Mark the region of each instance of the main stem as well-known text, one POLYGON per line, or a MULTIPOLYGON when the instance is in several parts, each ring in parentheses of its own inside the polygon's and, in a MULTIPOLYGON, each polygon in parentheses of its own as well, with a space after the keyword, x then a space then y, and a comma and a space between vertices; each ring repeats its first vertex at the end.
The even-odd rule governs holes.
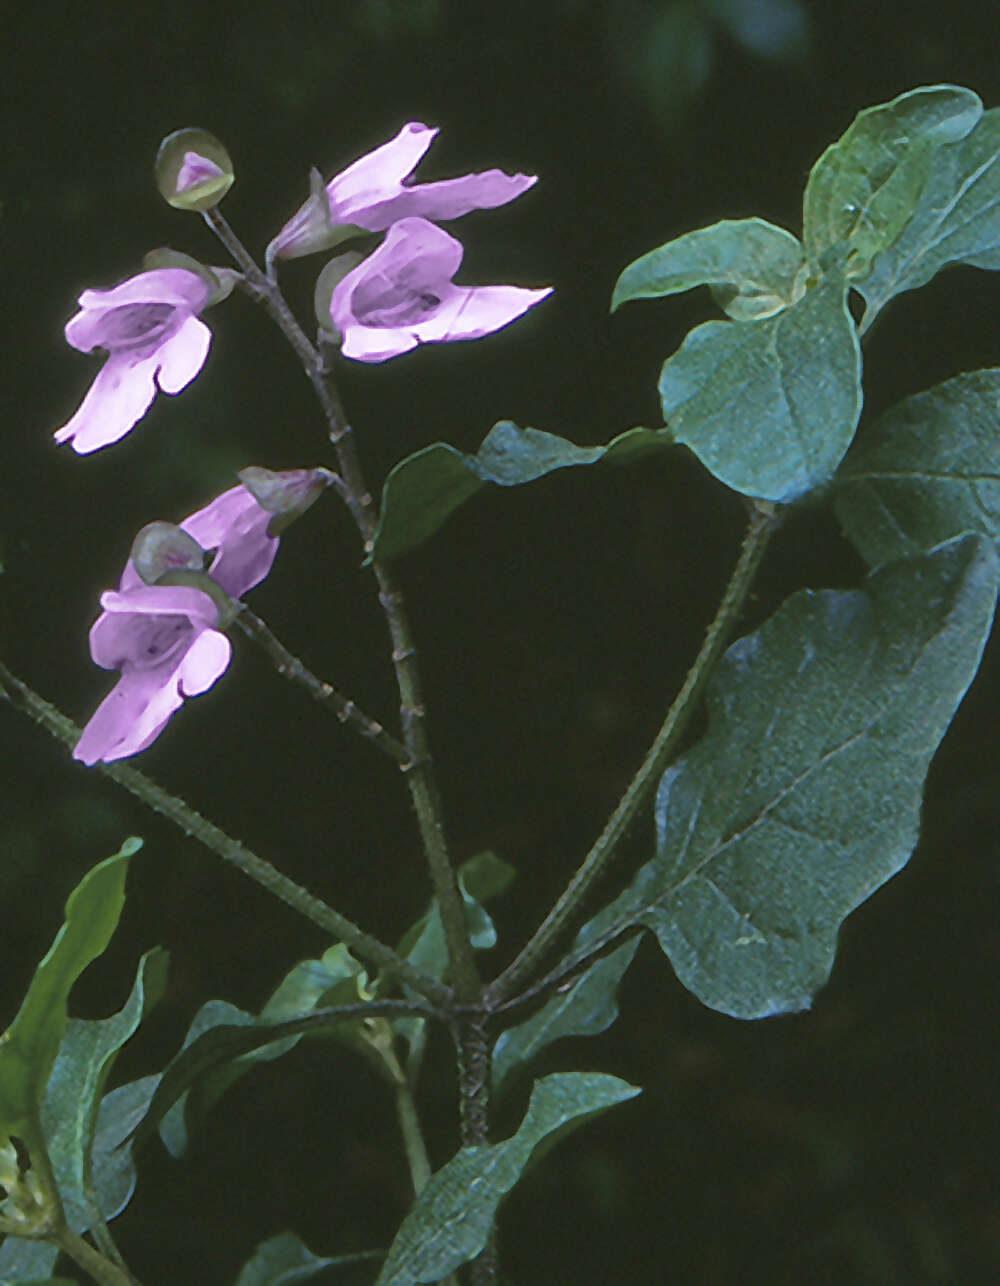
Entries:
MULTIPOLYGON (((372 560, 380 601, 388 625, 392 646, 392 660, 399 690, 402 733, 410 761, 402 769, 412 800, 444 928, 456 998, 464 1004, 476 1004, 482 991, 471 948, 456 872, 446 846, 440 800, 424 720, 425 715, 419 669, 403 595, 388 567, 372 560)), ((204 211, 205 219, 241 269, 247 291, 262 304, 290 341, 313 387, 327 423, 329 438, 337 455, 344 496, 362 538, 366 555, 372 555, 378 512, 364 478, 353 437, 336 388, 322 358, 298 324, 275 281, 264 274, 217 209, 204 211)))
POLYGON ((519 988, 535 974, 544 958, 567 928, 590 889, 605 871, 627 829, 664 771, 698 704, 707 681, 741 613, 761 559, 778 519, 773 506, 755 502, 741 551, 714 618, 708 628, 700 651, 641 765, 611 817, 557 902, 517 958, 486 990, 486 1003, 491 1009, 516 995, 519 988))

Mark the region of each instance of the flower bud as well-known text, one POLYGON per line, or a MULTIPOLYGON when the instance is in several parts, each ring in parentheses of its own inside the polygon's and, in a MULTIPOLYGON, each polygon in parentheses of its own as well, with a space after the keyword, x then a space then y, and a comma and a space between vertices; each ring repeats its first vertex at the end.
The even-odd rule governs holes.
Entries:
POLYGON ((264 510, 274 515, 267 527, 268 534, 273 537, 282 534, 292 522, 308 509, 333 480, 334 475, 323 467, 277 472, 250 465, 236 474, 242 484, 264 510))
POLYGON ((343 278, 361 263, 365 255, 356 251, 345 251, 328 262, 318 276, 314 291, 314 308, 321 339, 340 345, 342 338, 333 325, 330 311, 333 291, 343 278))
POLYGON ((148 585, 160 583, 161 577, 168 572, 182 570, 203 572, 206 566, 206 553, 194 538, 177 525, 162 521, 155 521, 143 527, 135 537, 130 554, 131 560, 141 579, 148 585))
POLYGON ((233 164, 226 150, 218 139, 201 129, 186 128, 171 133, 161 143, 155 163, 155 176, 160 193, 169 204, 175 208, 200 212, 214 207, 224 196, 234 181, 233 164))

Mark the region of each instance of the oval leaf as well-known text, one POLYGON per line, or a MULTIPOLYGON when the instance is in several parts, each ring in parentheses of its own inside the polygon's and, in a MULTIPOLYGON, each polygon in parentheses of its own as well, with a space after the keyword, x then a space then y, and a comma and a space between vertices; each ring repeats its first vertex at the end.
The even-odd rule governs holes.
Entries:
POLYGON ((840 922, 906 863, 917 840, 922 787, 928 764, 978 666, 994 610, 998 569, 994 548, 977 535, 967 535, 923 554, 895 562, 869 575, 865 592, 804 591, 792 596, 760 630, 738 641, 726 653, 708 690, 708 731, 700 743, 662 778, 656 802, 657 852, 622 896, 580 934, 585 943, 611 934, 616 926, 638 922, 652 929, 684 985, 709 1007, 745 1019, 804 1009, 830 973, 840 922))
POLYGON ((759 218, 725 221, 685 234, 640 257, 624 270, 615 285, 611 305, 612 311, 630 300, 664 297, 704 285, 712 286, 728 314, 740 320, 767 317, 793 303, 796 280, 804 261, 803 250, 796 236, 759 218))
POLYGON ((960 375, 892 407, 864 434, 860 449, 849 454, 836 481, 835 510, 846 533, 870 566, 931 547, 964 531, 980 531, 1000 547, 1000 368, 960 375))
POLYGON ((637 1095, 641 1090, 614 1076, 594 1073, 568 1073, 549 1076, 535 1083, 526 1116, 516 1134, 500 1144, 464 1148, 432 1177, 400 1227, 375 1286, 409 1286, 421 1282, 436 1282, 479 1254, 487 1242, 499 1202, 515 1186, 535 1148, 547 1137, 637 1095))
POLYGON ((1000 269, 1000 109, 993 109, 983 114, 975 128, 963 140, 936 148, 931 158, 928 174, 912 217, 893 244, 875 258, 869 277, 852 283, 865 300, 866 309, 862 330, 866 330, 886 302, 895 295, 922 286, 946 265, 960 263, 993 270, 1000 269))
POLYGON ((661 370, 659 388, 664 418, 676 441, 686 444, 717 478, 744 495, 785 503, 828 481, 853 438, 861 405, 860 354, 855 327, 846 307, 846 285, 831 275, 789 309, 767 320, 745 325, 716 321, 695 328, 661 370))
POLYGON ((506 487, 529 483, 557 469, 595 463, 606 458, 617 463, 629 462, 648 452, 666 449, 674 444, 666 431, 637 428, 623 433, 606 446, 582 447, 558 436, 531 428, 523 429, 506 420, 494 426, 475 455, 466 455, 446 443, 435 443, 404 459, 391 470, 384 484, 379 522, 371 556, 378 561, 392 560, 418 547, 439 529, 456 509, 488 483, 506 487))
POLYGON ((825 251, 846 242, 850 249, 849 274, 866 275, 875 254, 893 243, 913 214, 930 169, 933 152, 940 145, 961 140, 982 116, 982 101, 970 90, 946 84, 916 89, 860 113, 841 139, 826 149, 811 171, 804 196, 803 239, 811 262, 818 262, 825 251))

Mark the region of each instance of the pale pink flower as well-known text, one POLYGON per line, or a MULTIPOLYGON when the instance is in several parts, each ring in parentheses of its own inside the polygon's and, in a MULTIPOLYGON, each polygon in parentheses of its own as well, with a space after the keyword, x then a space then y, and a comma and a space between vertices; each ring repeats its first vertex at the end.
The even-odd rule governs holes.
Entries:
POLYGON ((65 326, 66 340, 83 353, 102 347, 109 356, 74 416, 53 435, 58 443, 69 441, 78 453, 88 453, 121 439, 147 411, 158 389, 174 395, 192 381, 205 362, 211 338, 210 329, 196 316, 208 300, 209 288, 199 276, 182 268, 162 268, 137 274, 109 290, 85 290, 79 299, 80 310, 65 326))
POLYGON ((423 344, 478 338, 504 327, 552 292, 551 288, 531 289, 509 286, 466 287, 452 281, 464 255, 460 242, 424 218, 403 218, 390 227, 382 244, 337 284, 330 295, 330 323, 341 337, 343 356, 366 362, 381 362, 423 344))
POLYGON ((536 176, 506 173, 496 169, 423 184, 412 183, 410 176, 439 131, 418 122, 410 122, 390 141, 359 159, 323 186, 318 175, 313 194, 279 232, 267 249, 268 264, 279 258, 294 258, 332 247, 345 238, 339 230, 346 225, 371 232, 383 231, 400 219, 413 216, 439 221, 457 218, 477 209, 495 208, 516 198, 536 182, 536 176))
MULTIPOLYGON (((227 668, 232 651, 228 638, 219 629, 219 608, 210 594, 190 585, 148 584, 142 581, 130 557, 116 591, 105 592, 100 599, 103 611, 90 632, 91 656, 100 667, 120 670, 120 680, 89 720, 72 755, 88 765, 116 760, 139 752, 152 743, 184 700, 208 690, 227 668)), ((179 524, 212 558, 207 575, 228 595, 236 599, 260 582, 270 570, 280 541, 266 531, 274 515, 263 509, 244 487, 238 486, 221 495, 179 524)))

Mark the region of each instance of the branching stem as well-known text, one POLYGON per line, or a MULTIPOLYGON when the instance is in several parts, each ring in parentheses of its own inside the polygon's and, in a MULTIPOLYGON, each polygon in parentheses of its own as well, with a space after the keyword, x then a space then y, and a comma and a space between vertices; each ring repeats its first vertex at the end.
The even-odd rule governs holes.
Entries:
MULTIPOLYGON (((394 976, 436 1005, 446 1006, 451 998, 451 989, 418 970, 389 947, 278 870, 239 841, 232 838, 181 799, 168 792, 133 767, 118 762, 94 765, 101 773, 128 790, 150 808, 171 820, 174 824, 332 936, 347 943, 359 956, 394 976)), ((80 738, 80 728, 0 664, 0 691, 11 703, 29 715, 59 741, 72 748, 80 738)))

